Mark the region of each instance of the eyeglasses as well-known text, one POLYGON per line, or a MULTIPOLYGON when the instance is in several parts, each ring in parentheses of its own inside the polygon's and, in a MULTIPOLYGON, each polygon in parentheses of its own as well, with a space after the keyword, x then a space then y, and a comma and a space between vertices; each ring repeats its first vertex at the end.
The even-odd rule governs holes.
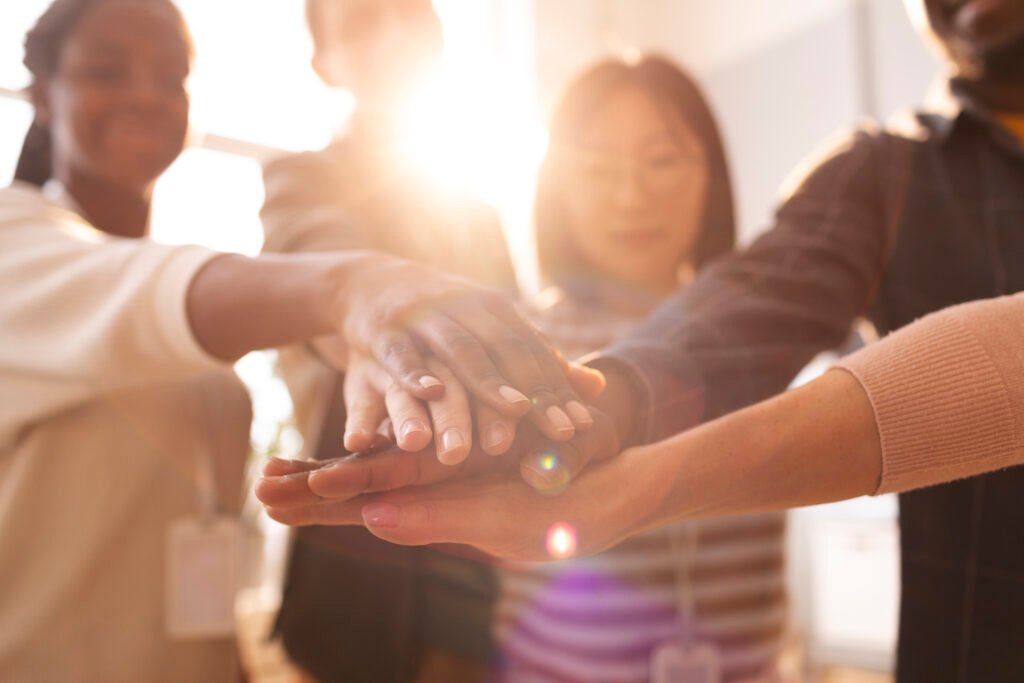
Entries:
POLYGON ((575 182, 586 185, 598 191, 614 191, 635 180, 646 192, 663 192, 677 189, 703 167, 705 160, 695 155, 689 155, 673 150, 660 150, 646 154, 632 155, 617 155, 576 148, 561 151, 567 170, 575 182))

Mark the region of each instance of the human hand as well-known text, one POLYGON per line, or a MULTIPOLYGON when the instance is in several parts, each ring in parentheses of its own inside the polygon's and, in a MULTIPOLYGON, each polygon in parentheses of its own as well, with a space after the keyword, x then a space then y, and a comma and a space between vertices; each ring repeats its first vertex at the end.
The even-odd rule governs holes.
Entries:
MULTIPOLYGON (((451 370, 430 355, 424 362, 431 373, 443 381, 446 391, 440 399, 424 402, 411 395, 374 360, 357 351, 349 351, 344 390, 347 413, 345 446, 351 453, 380 447, 381 433, 390 434, 391 438, 403 451, 423 451, 434 435, 436 456, 443 464, 454 465, 461 463, 469 454, 474 443, 478 442, 484 453, 491 456, 504 454, 512 446, 517 430, 516 420, 505 416, 488 405, 472 399, 451 370), (382 429, 382 422, 389 428, 382 429)), ((566 364, 565 371, 570 385, 586 400, 592 400, 600 394, 604 385, 601 377, 575 364, 566 364)), ((541 424, 541 429, 545 437, 553 441, 563 441, 572 437, 572 433, 552 430, 548 424, 541 424)))
POLYGON ((393 450, 371 455, 354 455, 330 461, 310 462, 272 460, 265 466, 263 478, 256 485, 257 497, 268 507, 272 516, 282 522, 299 525, 336 523, 332 515, 337 505, 363 494, 427 485, 459 478, 469 478, 483 474, 514 472, 534 490, 552 495, 563 491, 571 480, 592 462, 606 459, 618 453, 618 440, 609 418, 595 409, 595 426, 567 442, 553 443, 531 426, 521 430, 511 453, 490 457, 483 453, 475 453, 458 465, 452 466, 441 463, 432 449, 411 453, 393 450))
MULTIPOLYGON (((474 430, 486 455, 501 455, 512 446, 516 431, 516 420, 503 415, 487 405, 472 402, 461 384, 450 370, 436 359, 428 356, 425 361, 427 369, 445 384, 445 393, 441 398, 430 401, 421 401, 411 395, 374 360, 355 350, 349 354, 344 383, 344 392, 347 414, 344 446, 351 453, 379 448, 383 433, 403 451, 417 452, 426 449, 434 436, 437 459, 447 465, 458 465, 467 458, 474 443, 474 430)), ((560 433, 553 433, 560 440, 568 437, 560 433)))
MULTIPOLYGON (((445 383, 428 368, 425 358, 431 354, 447 367, 472 397, 505 417, 517 418, 529 414, 532 422, 552 439, 572 437, 577 428, 584 429, 593 421, 581 399, 566 376, 567 364, 503 296, 454 276, 442 274, 417 263, 367 253, 357 267, 346 270, 346 281, 334 290, 340 293, 338 307, 345 336, 352 348, 376 359, 404 391, 418 400, 439 400, 446 391, 445 383)), ((591 374, 593 382, 600 382, 599 372, 579 370, 591 374)))
MULTIPOLYGON (((628 451, 590 467, 557 496, 542 495, 511 472, 490 472, 422 487, 365 495, 347 500, 317 500, 301 506, 268 508, 271 518, 292 525, 323 524, 365 525, 373 534, 386 541, 404 545, 451 543, 470 545, 498 558, 521 561, 543 561, 597 553, 646 528, 664 493, 666 478, 657 469, 659 462, 638 451, 628 451)), ((277 463, 267 467, 275 471, 293 470, 291 482, 298 491, 304 474, 298 468, 314 468, 315 463, 277 463)))

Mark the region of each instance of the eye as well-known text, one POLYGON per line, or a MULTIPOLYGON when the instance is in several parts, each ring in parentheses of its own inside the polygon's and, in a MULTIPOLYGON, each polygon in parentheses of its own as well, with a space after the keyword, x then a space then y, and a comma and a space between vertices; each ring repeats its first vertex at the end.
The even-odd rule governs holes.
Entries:
POLYGON ((653 168, 670 168, 675 166, 680 163, 681 160, 678 155, 672 154, 661 154, 655 156, 649 157, 647 161, 647 165, 653 168))
POLYGON ((127 77, 127 70, 122 64, 116 63, 97 63, 84 67, 79 73, 80 77, 91 82, 107 85, 116 84, 124 81, 127 77))

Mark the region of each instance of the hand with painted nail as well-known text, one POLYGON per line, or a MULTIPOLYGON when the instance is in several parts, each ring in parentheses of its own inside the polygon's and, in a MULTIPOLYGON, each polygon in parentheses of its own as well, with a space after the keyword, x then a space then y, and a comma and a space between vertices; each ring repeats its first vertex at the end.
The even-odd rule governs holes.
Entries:
POLYGON ((344 386, 347 415, 344 445, 351 452, 365 451, 381 447, 382 442, 393 441, 401 450, 416 452, 425 450, 433 438, 438 461, 447 465, 457 465, 466 460, 476 440, 487 455, 499 455, 511 448, 516 432, 516 421, 483 404, 474 404, 451 370, 432 357, 426 357, 425 364, 429 372, 445 385, 443 397, 430 401, 421 401, 407 392, 375 361, 353 350, 349 355, 344 386), (391 427, 387 431, 382 428, 384 423, 391 427))
MULTIPOLYGON (((441 398, 423 402, 405 390, 379 363, 356 350, 349 350, 344 388, 347 416, 344 447, 351 452, 371 450, 390 440, 406 451, 421 451, 434 438, 437 457, 443 464, 458 465, 468 456, 474 443, 478 443, 487 455, 499 455, 509 451, 517 434, 517 420, 472 397, 451 369, 429 354, 424 360, 425 368, 446 388, 441 398), (386 418, 391 430, 380 427, 386 418)), ((549 420, 536 427, 551 441, 565 441, 577 433, 577 426, 557 406, 548 406, 549 420)), ((590 401, 603 391, 602 379, 579 365, 566 364, 565 371, 571 386, 590 401)), ((581 404, 578 409, 573 404, 567 408, 576 414, 580 432, 589 429, 593 422, 589 412, 581 404)))
POLYGON ((595 421, 592 428, 565 442, 552 442, 532 425, 522 426, 511 450, 504 455, 492 456, 476 451, 456 465, 447 465, 440 461, 433 449, 410 454, 396 449, 367 456, 358 455, 318 463, 271 460, 265 467, 264 476, 257 484, 256 493, 274 519, 292 525, 350 523, 348 501, 367 494, 398 489, 420 487, 447 481, 473 478, 488 473, 506 474, 525 483, 532 491, 551 496, 559 495, 582 470, 619 453, 619 443, 612 421, 594 408, 595 421))
POLYGON ((577 367, 573 370, 505 297, 458 277, 442 274, 416 263, 382 257, 378 264, 367 263, 360 275, 350 277, 344 290, 345 336, 351 348, 377 360, 402 389, 414 398, 433 402, 443 397, 448 384, 429 369, 426 359, 433 355, 459 381, 473 401, 507 418, 530 417, 531 422, 551 440, 570 439, 577 429, 586 429, 593 421, 575 385, 582 381, 590 387, 602 383, 599 373, 577 367))

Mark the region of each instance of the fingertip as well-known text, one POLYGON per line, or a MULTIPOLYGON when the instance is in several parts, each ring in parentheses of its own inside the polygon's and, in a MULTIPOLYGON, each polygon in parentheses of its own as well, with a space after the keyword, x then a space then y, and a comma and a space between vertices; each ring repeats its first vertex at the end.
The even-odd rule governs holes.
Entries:
POLYGON ((293 471, 293 467, 290 461, 283 459, 270 456, 264 464, 261 471, 264 476, 276 476, 293 471))
POLYGON ((471 447, 471 443, 463 434, 460 430, 453 428, 445 431, 441 436, 437 451, 437 457, 440 462, 445 465, 452 466, 458 465, 465 461, 469 454, 471 447))
POLYGON ((369 450, 373 447, 380 435, 359 429, 355 430, 346 431, 343 441, 345 449, 350 452, 357 452, 369 450))
POLYGON ((254 494, 259 501, 264 504, 268 504, 268 489, 270 486, 268 476, 262 476, 254 483, 254 494))
POLYGON ((423 450, 428 447, 433 436, 432 430, 427 426, 418 420, 408 420, 402 425, 397 441, 400 448, 405 451, 410 452, 418 452, 423 450))
POLYGON ((431 375, 424 375, 419 378, 418 383, 423 389, 427 390, 444 389, 444 383, 439 379, 431 375))
POLYGON ((434 376, 423 372, 417 372, 406 376, 402 381, 405 390, 418 399, 426 401, 436 401, 444 398, 446 391, 445 385, 441 380, 434 376))
POLYGON ((518 411, 523 411, 519 414, 524 414, 529 411, 531 405, 531 401, 526 395, 512 387, 507 385, 504 385, 498 388, 497 393, 506 404, 518 411))
POLYGON ((483 450, 487 455, 498 456, 508 452, 514 440, 514 434, 507 426, 502 423, 498 422, 488 426, 486 436, 483 440, 483 450))
POLYGON ((581 402, 573 400, 566 403, 564 409, 574 424, 577 429, 587 430, 594 425, 594 419, 590 412, 581 402))
POLYGON ((389 503, 373 503, 362 507, 361 514, 365 526, 372 531, 374 529, 392 529, 399 526, 400 514, 400 510, 396 505, 389 503))
POLYGON ((552 405, 547 408, 543 414, 546 419, 546 428, 542 430, 552 439, 558 441, 565 441, 570 439, 575 435, 576 429, 572 421, 566 413, 560 407, 552 405))
POLYGON ((350 476, 346 476, 346 469, 343 463, 312 472, 307 479, 307 486, 314 495, 324 499, 340 499, 361 493, 361 491, 353 490, 354 484, 350 476))

